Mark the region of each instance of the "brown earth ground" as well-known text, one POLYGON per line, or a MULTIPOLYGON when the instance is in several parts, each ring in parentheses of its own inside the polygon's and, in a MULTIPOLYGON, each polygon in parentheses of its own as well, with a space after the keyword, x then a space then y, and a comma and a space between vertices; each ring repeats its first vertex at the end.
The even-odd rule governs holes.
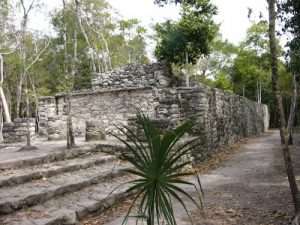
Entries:
MULTIPOLYGON (((282 153, 280 146, 279 132, 274 130, 265 134, 249 138, 242 141, 227 149, 221 151, 201 164, 197 168, 199 172, 205 195, 203 199, 203 212, 200 212, 191 206, 190 209, 193 224, 198 225, 282 225, 290 224, 293 214, 293 209, 292 200, 284 168, 282 153)), ((100 225, 104 224, 115 225, 121 224, 125 213, 131 203, 132 199, 129 198, 124 202, 98 215, 94 215, 90 218, 82 222, 82 225, 100 225)), ((294 146, 290 146, 296 174, 300 174, 300 133, 296 133, 294 139, 294 146)), ((178 225, 190 224, 190 222, 185 214, 183 209, 174 203, 178 225)), ((127 224, 135 224, 133 220, 127 224)), ((300 181, 300 176, 297 176, 297 180, 300 181)), ((188 179, 193 181, 193 177, 188 179)), ((192 190, 189 191, 194 194, 192 190)))

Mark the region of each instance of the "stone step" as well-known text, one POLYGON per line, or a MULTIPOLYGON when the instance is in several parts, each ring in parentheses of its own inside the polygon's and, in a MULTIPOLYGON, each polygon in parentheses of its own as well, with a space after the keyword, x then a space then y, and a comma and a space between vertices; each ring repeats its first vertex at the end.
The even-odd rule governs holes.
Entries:
POLYGON ((52 152, 44 151, 44 153, 41 153, 41 150, 32 151, 32 153, 21 158, 17 158, 17 157, 12 159, 1 161, 0 162, 0 170, 16 169, 30 167, 47 163, 65 160, 68 159, 72 159, 81 156, 93 153, 93 152, 97 152, 99 151, 95 145, 90 145, 92 146, 83 146, 69 150, 64 149, 57 151, 52 152))
POLYGON ((49 178, 58 174, 67 172, 76 171, 82 169, 86 169, 95 165, 99 165, 106 162, 111 162, 117 158, 106 154, 98 152, 100 153, 95 153, 91 155, 87 155, 81 156, 77 158, 61 161, 48 163, 32 167, 13 170, 4 170, 0 175, 0 188, 6 186, 11 186, 21 184, 32 180, 36 180, 44 178, 49 178))
POLYGON ((52 199, 46 202, 29 208, 25 208, 12 214, 0 216, 0 224, 3 225, 74 225, 78 223, 89 215, 96 212, 101 212, 117 203, 127 196, 124 192, 129 188, 129 184, 120 187, 119 186, 129 181, 132 177, 127 175, 103 181, 99 183, 80 190, 75 192, 69 193, 52 199), (118 188, 113 193, 111 193, 117 186, 118 188))
POLYGON ((45 178, 40 180, 33 180, 29 182, 19 185, 11 187, 4 187, 0 188, 0 215, 10 213, 20 209, 42 203, 56 196, 59 196, 68 193, 73 192, 92 185, 111 178, 117 176, 123 175, 123 169, 128 166, 128 164, 120 161, 113 161, 115 162, 110 162, 99 165, 96 165, 87 169, 64 173, 53 176, 49 178, 45 178))

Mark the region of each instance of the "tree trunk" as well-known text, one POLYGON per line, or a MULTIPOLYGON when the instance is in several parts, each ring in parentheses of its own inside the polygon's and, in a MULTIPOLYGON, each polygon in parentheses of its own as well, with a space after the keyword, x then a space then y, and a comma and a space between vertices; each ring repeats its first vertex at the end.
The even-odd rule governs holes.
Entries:
POLYGON ((21 74, 19 79, 20 79, 18 84, 16 96, 16 117, 19 118, 21 114, 20 111, 21 111, 20 107, 21 109, 22 92, 23 82, 23 74, 21 74))
POLYGON ((67 122, 67 149, 70 149, 76 146, 75 141, 73 130, 72 119, 72 113, 71 102, 70 93, 68 93, 67 96, 68 109, 67 122))
POLYGON ((3 141, 3 121, 4 123, 3 116, 3 110, 0 110, 0 141, 3 141))
POLYGON ((26 101, 26 111, 27 125, 26 123, 27 132, 26 136, 27 142, 27 146, 31 146, 30 133, 30 126, 29 119, 30 109, 28 90, 28 74, 25 74, 24 79, 25 91, 24 89, 26 101))
POLYGON ((289 140, 288 138, 289 145, 293 145, 293 135, 294 121, 296 108, 297 96, 297 87, 296 74, 294 71, 293 73, 292 88, 293 86, 292 95, 291 104, 289 118, 288 123, 287 130, 289 134, 289 140))
MULTIPOLYGON (((74 36, 74 42, 73 44, 74 46, 73 56, 72 75, 74 79, 77 74, 77 67, 76 69, 77 63, 77 44, 78 46, 77 41, 77 27, 75 22, 74 27, 74 34, 73 32, 74 36)), ((74 21, 76 21, 78 12, 78 4, 75 4, 74 21)))
POLYGON ((63 64, 64 70, 63 69, 64 73, 64 79, 66 80, 68 79, 67 75, 68 77, 67 59, 68 61, 67 44, 67 30, 66 13, 66 4, 65 0, 62 0, 63 6, 63 31, 64 31, 63 35, 64 51, 64 66, 63 64))
POLYGON ((259 103, 259 82, 256 82, 256 93, 257 103, 259 103))
MULTIPOLYGON (((83 26, 80 13, 79 14, 79 9, 77 12, 77 14, 78 22, 81 30, 83 34, 87 44, 89 48, 91 58, 92 68, 93 72, 96 72, 96 66, 95 61, 94 50, 93 46, 92 46, 88 36, 83 26)), ((78 0, 75 0, 75 7, 78 9, 79 4, 78 0)))
POLYGON ((281 142, 286 171, 288 178, 294 205, 295 211, 298 218, 300 211, 300 199, 298 187, 296 182, 294 170, 291 159, 289 147, 287 137, 286 123, 285 118, 282 101, 282 98, 279 87, 278 63, 277 54, 276 40, 275 33, 275 0, 268 0, 269 9, 269 31, 270 47, 271 59, 272 81, 273 91, 276 99, 276 103, 278 111, 280 124, 280 132, 281 142))
POLYGON ((2 107, 3 115, 4 122, 11 122, 11 119, 8 106, 7 103, 3 89, 3 83, 4 79, 3 72, 3 58, 1 54, 0 55, 0 99, 2 107))
POLYGON ((32 89, 32 91, 35 101, 36 112, 35 116, 36 120, 36 131, 38 134, 40 126, 39 123, 39 111, 38 96, 35 86, 35 83, 33 79, 32 80, 29 74, 28 76, 30 83, 30 85, 32 89))
MULTIPOLYGON (((68 106, 67 113, 67 149, 70 149, 75 146, 75 141, 73 133, 72 118, 71 106, 70 93, 71 89, 70 80, 67 73, 67 62, 68 58, 67 51, 67 36, 66 12, 66 5, 65 0, 61 0, 63 1, 64 12, 63 16, 64 16, 64 54, 64 76, 67 88, 66 93, 67 91, 67 102, 68 106)), ((75 71, 77 56, 77 37, 75 37, 76 39, 76 46, 74 46, 73 64, 72 67, 72 75, 75 76, 75 71)), ((75 7, 75 11, 77 14, 77 9, 78 5, 76 0, 75 2, 76 3, 75 7)), ((74 35, 78 36, 77 35, 77 31, 74 30, 74 35)))
POLYGON ((261 76, 260 74, 259 88, 259 103, 262 103, 262 87, 261 76))
POLYGON ((112 68, 110 56, 110 53, 108 43, 105 38, 101 30, 100 32, 100 36, 105 45, 106 52, 105 59, 106 63, 107 61, 108 70, 111 70, 112 68))
POLYGON ((186 82, 186 87, 189 87, 189 78, 188 65, 189 61, 188 60, 188 53, 186 50, 185 54, 186 62, 186 72, 185 76, 186 82))

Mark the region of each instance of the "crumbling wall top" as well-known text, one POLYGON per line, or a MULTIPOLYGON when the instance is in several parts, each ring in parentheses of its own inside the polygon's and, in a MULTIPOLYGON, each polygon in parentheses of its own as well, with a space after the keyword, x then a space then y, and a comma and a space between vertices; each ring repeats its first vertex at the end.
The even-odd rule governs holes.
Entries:
POLYGON ((127 64, 126 66, 109 71, 105 73, 93 73, 91 79, 92 87, 93 89, 112 88, 136 87, 151 86, 160 87, 164 87, 179 86, 179 79, 172 74, 171 68, 168 63, 160 62, 161 63, 143 64, 139 63, 133 64, 127 64))

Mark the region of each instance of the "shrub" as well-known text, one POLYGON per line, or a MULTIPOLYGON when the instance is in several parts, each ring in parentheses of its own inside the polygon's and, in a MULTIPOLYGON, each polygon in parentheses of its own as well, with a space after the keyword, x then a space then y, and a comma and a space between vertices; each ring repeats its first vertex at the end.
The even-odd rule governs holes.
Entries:
POLYGON ((200 142, 200 138, 195 138, 179 146, 178 142, 189 129, 190 131, 193 126, 191 122, 186 122, 176 128, 169 131, 162 135, 160 135, 156 127, 151 122, 149 118, 142 113, 138 113, 137 116, 138 123, 142 126, 147 141, 143 143, 138 136, 129 127, 118 127, 121 133, 126 135, 128 141, 124 140, 118 136, 114 136, 126 145, 129 150, 129 154, 123 154, 123 156, 129 163, 133 165, 133 169, 126 169, 127 172, 134 175, 135 179, 126 183, 132 185, 126 192, 135 192, 136 195, 124 219, 123 224, 127 222, 133 207, 136 203, 138 206, 138 215, 134 217, 138 219, 146 220, 147 225, 161 224, 162 220, 169 225, 177 224, 175 219, 172 201, 178 201, 191 219, 186 206, 181 196, 185 196, 200 209, 202 205, 201 198, 203 194, 199 178, 197 172, 188 172, 183 169, 192 162, 183 158, 194 148, 198 146, 200 142), (186 185, 193 186, 199 198, 196 200, 182 188, 186 185), (195 175, 197 179, 197 184, 186 181, 182 178, 190 175, 195 175))

